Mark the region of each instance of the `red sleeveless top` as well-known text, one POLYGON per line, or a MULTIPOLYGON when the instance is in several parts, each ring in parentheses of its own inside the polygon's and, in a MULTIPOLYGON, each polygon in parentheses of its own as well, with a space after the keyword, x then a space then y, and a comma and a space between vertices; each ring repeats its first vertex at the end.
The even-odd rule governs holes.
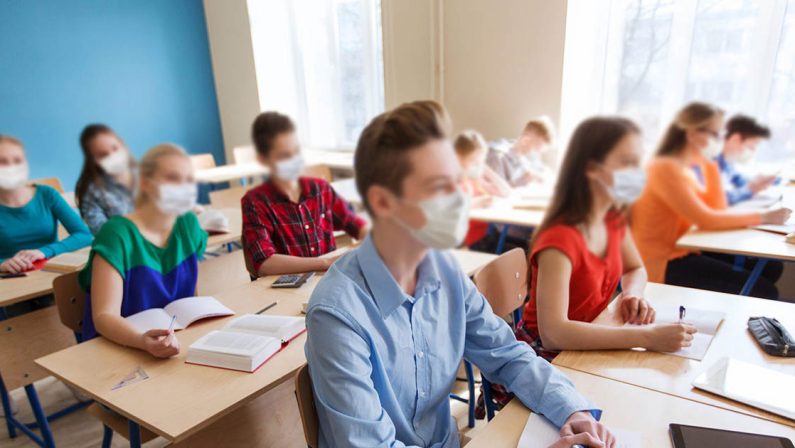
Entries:
POLYGON ((539 334, 536 307, 536 288, 538 271, 537 254, 544 250, 552 248, 559 250, 569 259, 572 265, 572 272, 569 285, 569 302, 568 319, 590 323, 607 307, 617 288, 623 273, 623 263, 621 255, 621 246, 627 227, 625 219, 617 212, 609 212, 605 219, 608 243, 604 258, 599 257, 588 249, 584 236, 575 227, 561 224, 551 226, 540 234, 533 247, 529 259, 531 267, 531 282, 530 298, 524 309, 523 319, 525 328, 539 334))

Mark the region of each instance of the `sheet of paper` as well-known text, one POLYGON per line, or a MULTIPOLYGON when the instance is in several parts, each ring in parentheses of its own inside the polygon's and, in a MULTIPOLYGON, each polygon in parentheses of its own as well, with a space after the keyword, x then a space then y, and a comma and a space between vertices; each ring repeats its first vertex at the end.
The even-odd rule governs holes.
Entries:
POLYGON ((682 349, 676 352, 666 353, 668 354, 696 360, 700 361, 704 358, 714 336, 704 333, 696 333, 691 346, 682 349))
POLYGON ((218 316, 234 315, 234 311, 223 305, 215 298, 208 296, 199 296, 195 297, 190 297, 177 300, 167 305, 164 310, 169 316, 175 315, 179 324, 183 327, 187 327, 194 322, 201 319, 218 316))
MULTIPOLYGON (((537 414, 531 414, 523 431, 518 444, 516 448, 547 448, 552 444, 559 440, 559 429, 546 418, 537 414)), ((617 440, 616 448, 641 448, 641 437, 640 433, 616 428, 610 428, 610 431, 616 436, 617 440)))
MULTIPOLYGON (((168 329, 171 322, 171 316, 167 312, 160 308, 155 308, 143 311, 127 317, 124 319, 142 332, 145 332, 154 329, 168 329)), ((180 330, 184 328, 177 319, 174 325, 174 330, 180 330)))

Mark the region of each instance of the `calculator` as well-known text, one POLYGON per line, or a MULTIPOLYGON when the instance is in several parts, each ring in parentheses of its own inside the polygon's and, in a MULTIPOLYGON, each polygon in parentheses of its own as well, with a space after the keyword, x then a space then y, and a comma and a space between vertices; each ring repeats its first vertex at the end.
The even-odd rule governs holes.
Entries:
POLYGON ((296 274, 291 274, 283 275, 279 276, 275 282, 270 286, 273 288, 297 288, 301 286, 314 275, 314 272, 308 272, 310 273, 296 274))

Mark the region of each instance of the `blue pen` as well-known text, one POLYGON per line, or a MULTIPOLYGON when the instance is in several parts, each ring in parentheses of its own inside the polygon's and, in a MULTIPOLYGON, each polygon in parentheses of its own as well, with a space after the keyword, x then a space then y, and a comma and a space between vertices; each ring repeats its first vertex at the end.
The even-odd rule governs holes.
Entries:
POLYGON ((171 337, 171 333, 172 334, 173 334, 174 326, 176 319, 176 315, 173 315, 171 321, 169 325, 168 331, 170 334, 166 337, 171 337))
POLYGON ((685 307, 680 305, 679 310, 679 323, 683 323, 682 322, 685 317, 686 313, 686 309, 685 307))

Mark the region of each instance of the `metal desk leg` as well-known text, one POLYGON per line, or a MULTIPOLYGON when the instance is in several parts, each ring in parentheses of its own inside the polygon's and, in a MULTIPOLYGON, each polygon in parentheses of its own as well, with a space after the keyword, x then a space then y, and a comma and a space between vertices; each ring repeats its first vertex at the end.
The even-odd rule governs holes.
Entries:
POLYGON ((747 280, 740 292, 740 295, 747 296, 749 295, 753 287, 757 281, 767 263, 768 260, 763 258, 759 258, 756 263, 747 280))
POLYGON ((131 421, 133 420, 128 420, 129 438, 130 448, 141 448, 141 436, 140 427, 137 422, 131 421))
POLYGON ((506 224, 507 225, 504 225, 499 237, 498 243, 496 249, 496 254, 499 255, 503 252, 508 232, 510 228, 510 225, 506 224))

